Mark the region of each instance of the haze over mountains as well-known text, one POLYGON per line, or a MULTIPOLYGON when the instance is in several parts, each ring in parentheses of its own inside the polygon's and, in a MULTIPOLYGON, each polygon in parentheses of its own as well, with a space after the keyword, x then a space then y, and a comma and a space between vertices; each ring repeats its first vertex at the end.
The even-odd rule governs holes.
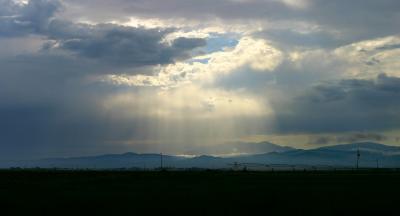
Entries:
MULTIPOLYGON (((218 156, 225 157, 234 156, 265 153, 274 152, 283 152, 288 151, 295 150, 295 148, 284 146, 277 145, 269 142, 264 141, 264 142, 255 143, 249 142, 248 143, 244 142, 236 142, 210 146, 201 148, 195 148, 192 152, 203 152, 203 154, 218 156)), ((189 152, 187 153, 190 155, 193 153, 189 152)))
MULTIPOLYGON (((391 146, 375 143, 368 142, 338 145, 317 148, 307 150, 284 147, 266 142, 261 143, 236 143, 229 147, 228 145, 218 147, 214 152, 221 153, 225 150, 228 154, 232 152, 243 152, 246 154, 239 154, 232 156, 215 156, 207 155, 188 157, 182 156, 162 155, 162 159, 163 167, 174 168, 197 168, 214 169, 231 168, 240 164, 249 164, 247 166, 257 169, 268 167, 318 167, 346 167, 350 168, 355 166, 357 149, 359 149, 361 154, 360 161, 360 167, 372 167, 391 168, 400 166, 400 147, 391 146), (261 154, 255 153, 265 151, 261 154)), ((119 168, 152 169, 161 167, 161 154, 139 154, 130 152, 122 154, 112 154, 96 156, 65 158, 51 158, 39 160, 4 162, 0 166, 4 168, 17 167, 29 168, 36 167, 46 168, 91 169, 115 169, 119 168)))

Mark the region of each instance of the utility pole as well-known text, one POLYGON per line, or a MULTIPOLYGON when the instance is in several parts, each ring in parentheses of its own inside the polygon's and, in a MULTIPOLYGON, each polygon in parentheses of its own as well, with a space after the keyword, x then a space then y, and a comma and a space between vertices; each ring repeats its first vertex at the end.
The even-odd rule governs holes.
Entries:
POLYGON ((160 169, 163 170, 163 155, 164 154, 160 153, 160 169))
POLYGON ((356 168, 358 171, 359 167, 359 163, 360 155, 359 145, 357 148, 357 157, 356 168))

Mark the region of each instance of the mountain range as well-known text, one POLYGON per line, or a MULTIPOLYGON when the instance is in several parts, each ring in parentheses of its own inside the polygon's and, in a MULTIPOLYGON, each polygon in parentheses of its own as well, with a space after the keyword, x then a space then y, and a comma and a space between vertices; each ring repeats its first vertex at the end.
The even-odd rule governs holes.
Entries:
POLYGON ((84 157, 60 158, 52 158, 37 160, 5 162, 1 164, 1 168, 18 167, 29 168, 38 167, 45 168, 90 169, 115 169, 119 168, 140 169, 153 169, 162 167, 167 168, 189 168, 220 169, 235 168, 262 169, 309 168, 311 167, 318 168, 351 168, 355 167, 357 159, 357 151, 360 151, 359 166, 367 168, 377 167, 386 168, 400 167, 400 147, 392 146, 369 142, 346 144, 322 147, 313 149, 296 149, 289 147, 285 147, 266 142, 261 143, 236 143, 229 146, 219 146, 214 153, 223 152, 233 153, 222 156, 214 156, 206 155, 190 157, 166 155, 154 154, 139 154, 135 153, 113 154, 84 157), (245 154, 233 154, 239 152, 245 154), (261 154, 257 154, 257 152, 265 152, 261 154))

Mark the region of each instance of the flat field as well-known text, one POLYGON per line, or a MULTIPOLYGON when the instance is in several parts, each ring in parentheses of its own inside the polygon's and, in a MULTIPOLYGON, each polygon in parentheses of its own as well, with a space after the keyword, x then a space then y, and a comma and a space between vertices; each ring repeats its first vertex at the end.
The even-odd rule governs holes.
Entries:
POLYGON ((4 215, 29 214, 38 213, 56 215, 80 215, 84 214, 95 215, 148 215, 152 214, 207 215, 280 215, 289 213, 293 215, 363 215, 367 214, 380 215, 400 215, 400 172, 384 170, 344 171, 328 172, 255 172, 215 171, 184 171, 174 172, 170 171, 154 172, 107 171, 65 171, 43 170, 2 170, 0 174, 0 208, 4 215))

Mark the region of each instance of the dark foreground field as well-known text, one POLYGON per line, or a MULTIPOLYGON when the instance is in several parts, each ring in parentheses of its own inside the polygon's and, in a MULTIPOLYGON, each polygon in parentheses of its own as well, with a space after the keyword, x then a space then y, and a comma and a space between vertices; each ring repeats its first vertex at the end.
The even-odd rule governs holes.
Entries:
POLYGON ((18 213, 32 214, 37 213, 57 215, 94 215, 98 213, 113 215, 136 215, 163 214, 168 215, 172 213, 188 215, 256 215, 280 215, 286 213, 294 213, 291 215, 346 215, 350 214, 357 215, 373 214, 378 215, 400 215, 395 213, 400 207, 400 173, 387 171, 333 172, 221 172, 215 171, 193 172, 121 172, 91 171, 43 171, 0 171, 0 202, 2 215, 14 215, 18 213))

